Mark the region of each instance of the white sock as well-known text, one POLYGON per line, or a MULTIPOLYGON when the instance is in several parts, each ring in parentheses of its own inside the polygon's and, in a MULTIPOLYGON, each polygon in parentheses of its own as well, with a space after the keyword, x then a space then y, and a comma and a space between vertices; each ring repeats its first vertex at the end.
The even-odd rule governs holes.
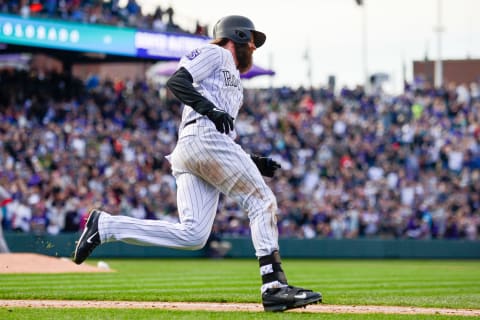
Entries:
POLYGON ((284 284, 278 281, 274 281, 272 282, 266 283, 261 286, 261 293, 263 294, 267 289, 274 288, 280 288, 288 286, 287 284, 284 284))

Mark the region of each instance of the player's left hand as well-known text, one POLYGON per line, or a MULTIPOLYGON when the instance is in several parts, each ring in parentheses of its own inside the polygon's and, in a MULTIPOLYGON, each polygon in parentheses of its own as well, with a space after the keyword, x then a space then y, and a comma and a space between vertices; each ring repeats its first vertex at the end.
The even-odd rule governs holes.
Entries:
POLYGON ((260 172, 263 176, 272 177, 273 177, 276 170, 282 167, 281 166, 281 165, 272 159, 267 157, 262 157, 255 155, 251 155, 251 157, 253 161, 256 165, 260 172))
POLYGON ((216 128, 219 132, 229 134, 229 132, 233 130, 234 126, 234 118, 232 117, 226 112, 215 107, 214 107, 206 113, 207 117, 215 124, 216 128))

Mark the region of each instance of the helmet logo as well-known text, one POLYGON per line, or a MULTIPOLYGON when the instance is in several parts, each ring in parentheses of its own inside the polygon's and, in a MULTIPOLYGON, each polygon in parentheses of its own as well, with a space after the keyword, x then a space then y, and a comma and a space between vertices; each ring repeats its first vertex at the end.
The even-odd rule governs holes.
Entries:
POLYGON ((235 34, 241 39, 243 40, 244 39, 249 39, 248 35, 244 32, 240 30, 235 30, 235 34))

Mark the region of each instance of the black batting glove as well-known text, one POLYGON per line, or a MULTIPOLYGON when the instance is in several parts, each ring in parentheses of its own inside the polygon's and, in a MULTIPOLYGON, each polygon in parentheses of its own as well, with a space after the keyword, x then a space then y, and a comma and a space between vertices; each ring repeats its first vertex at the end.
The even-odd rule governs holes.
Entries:
POLYGON ((273 177, 276 170, 282 167, 281 166, 281 165, 272 159, 267 157, 262 157, 255 155, 251 155, 251 158, 259 170, 262 175, 268 177, 273 177))
POLYGON ((206 116, 215 124, 216 128, 219 132, 228 134, 229 132, 233 130, 234 126, 233 122, 234 118, 232 117, 226 112, 215 107, 205 113, 206 116))

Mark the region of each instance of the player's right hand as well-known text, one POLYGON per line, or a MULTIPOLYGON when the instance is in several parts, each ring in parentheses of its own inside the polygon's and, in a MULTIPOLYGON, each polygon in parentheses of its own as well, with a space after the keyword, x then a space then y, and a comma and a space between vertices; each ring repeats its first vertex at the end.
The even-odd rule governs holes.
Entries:
POLYGON ((268 157, 263 157, 256 155, 251 154, 251 158, 263 176, 272 177, 274 176, 276 170, 282 167, 280 164, 274 160, 268 157))
POLYGON ((232 117, 226 112, 215 107, 207 112, 206 115, 211 121, 215 123, 216 128, 219 132, 228 134, 229 132, 233 130, 234 126, 233 122, 234 118, 232 117))

